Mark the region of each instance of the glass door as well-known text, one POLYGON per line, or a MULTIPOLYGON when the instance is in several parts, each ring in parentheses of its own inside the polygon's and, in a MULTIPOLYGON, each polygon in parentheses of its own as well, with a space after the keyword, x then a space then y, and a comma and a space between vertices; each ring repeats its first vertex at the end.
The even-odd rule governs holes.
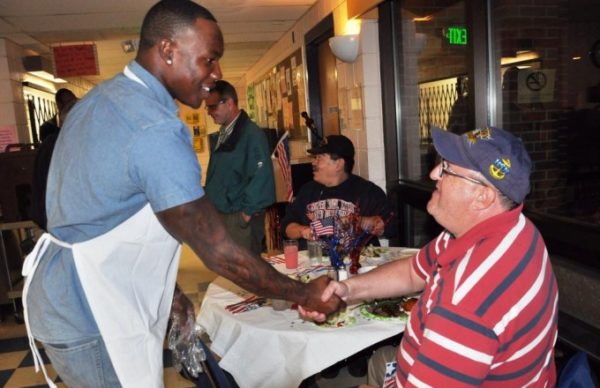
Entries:
MULTIPOLYGON (((440 229, 424 210, 434 183, 428 177, 430 171, 435 165, 437 156, 432 146, 431 127, 437 127, 460 133, 467 131, 474 121, 471 113, 473 104, 470 82, 469 65, 471 38, 464 1, 405 0, 389 2, 380 8, 380 38, 384 45, 389 43, 393 56, 394 72, 388 76, 382 66, 383 77, 395 79, 393 97, 397 103, 391 104, 384 87, 384 115, 390 115, 390 110, 394 111, 396 122, 389 123, 386 135, 390 135, 390 126, 394 125, 398 154, 388 159, 387 165, 394 165, 392 159, 396 156, 398 165, 397 176, 400 180, 397 196, 401 236, 400 243, 404 245, 419 246, 430 240, 440 229)), ((386 61, 385 53, 382 58, 382 64, 386 61)))

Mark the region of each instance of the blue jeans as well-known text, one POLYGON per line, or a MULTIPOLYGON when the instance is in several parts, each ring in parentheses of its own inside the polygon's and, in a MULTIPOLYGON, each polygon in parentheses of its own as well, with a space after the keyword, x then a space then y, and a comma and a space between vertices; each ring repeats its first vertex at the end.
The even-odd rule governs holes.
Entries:
POLYGON ((82 387, 89 388, 120 387, 120 384, 111 362, 105 345, 101 337, 97 336, 67 343, 53 344, 43 343, 44 348, 55 370, 67 386, 73 388, 82 387))

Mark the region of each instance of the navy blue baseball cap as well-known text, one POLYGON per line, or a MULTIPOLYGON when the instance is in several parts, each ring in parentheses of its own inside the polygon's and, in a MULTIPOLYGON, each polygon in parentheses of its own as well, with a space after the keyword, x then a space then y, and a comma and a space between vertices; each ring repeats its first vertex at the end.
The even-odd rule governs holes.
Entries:
POLYGON ((437 128, 432 128, 431 132, 435 149, 443 158, 452 163, 465 168, 479 172, 502 193, 510 199, 519 204, 523 202, 530 189, 531 160, 520 138, 500 128, 489 127, 484 129, 478 129, 459 135, 437 128))

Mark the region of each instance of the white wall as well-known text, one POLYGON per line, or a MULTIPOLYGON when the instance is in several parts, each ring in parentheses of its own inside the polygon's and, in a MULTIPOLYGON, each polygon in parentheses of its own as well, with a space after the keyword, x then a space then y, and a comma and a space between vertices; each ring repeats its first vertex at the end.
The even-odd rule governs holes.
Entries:
MULTIPOLYGON (((356 149, 356 161, 354 173, 372 181, 385 190, 385 170, 381 92, 379 61, 378 25, 376 20, 362 20, 358 60, 352 64, 347 64, 338 60, 337 65, 338 87, 338 97, 340 112, 340 126, 342 134, 351 139, 356 149)), ((346 18, 346 0, 319 0, 248 72, 243 80, 244 85, 235 85, 241 88, 258 80, 278 63, 298 49, 302 48, 304 64, 306 64, 304 49, 304 35, 325 17, 333 13, 337 31, 339 23, 344 23, 346 18)), ((312 75, 306 73, 305 80, 312 75)))
POLYGON ((382 111, 378 29, 378 23, 373 20, 364 20, 361 27, 359 56, 353 64, 337 61, 338 79, 338 98, 340 106, 340 117, 342 134, 351 139, 356 149, 356 165, 354 172, 358 175, 370 180, 386 191, 382 111))

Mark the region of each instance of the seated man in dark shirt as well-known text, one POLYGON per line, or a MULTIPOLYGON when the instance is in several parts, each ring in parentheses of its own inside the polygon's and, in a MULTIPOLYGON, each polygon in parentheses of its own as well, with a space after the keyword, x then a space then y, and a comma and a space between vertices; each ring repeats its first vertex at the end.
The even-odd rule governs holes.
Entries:
MULTIPOLYGON (((310 224, 315 221, 331 217, 345 217, 357 213, 361 216, 361 226, 363 230, 369 230, 373 235, 390 237, 393 233, 393 222, 388 222, 391 212, 386 195, 383 190, 374 184, 352 173, 355 152, 353 144, 347 137, 340 135, 332 135, 327 137, 327 143, 307 151, 315 156, 312 163, 313 169, 313 181, 306 183, 300 190, 293 202, 287 207, 285 216, 282 222, 282 231, 287 238, 301 240, 301 250, 305 245, 305 240, 316 238, 310 224)), ((378 245, 376 237, 369 242, 378 245)))
MULTIPOLYGON (((287 239, 300 239, 300 249, 306 249, 306 240, 316 239, 314 228, 310 226, 312 222, 332 217, 346 217, 358 213, 361 227, 374 235, 368 244, 379 245, 378 236, 392 237, 395 232, 395 222, 389 222, 392 214, 385 192, 375 184, 352 173, 355 152, 353 144, 347 137, 340 135, 327 136, 327 143, 307 151, 315 156, 312 163, 313 171, 313 180, 302 186, 293 202, 289 204, 282 222, 282 230, 287 239)), ((368 355, 371 350, 367 349, 346 360, 349 372, 354 376, 363 376, 366 372, 368 355)), ((345 362, 340 362, 320 373, 330 377, 334 377, 345 362)))

